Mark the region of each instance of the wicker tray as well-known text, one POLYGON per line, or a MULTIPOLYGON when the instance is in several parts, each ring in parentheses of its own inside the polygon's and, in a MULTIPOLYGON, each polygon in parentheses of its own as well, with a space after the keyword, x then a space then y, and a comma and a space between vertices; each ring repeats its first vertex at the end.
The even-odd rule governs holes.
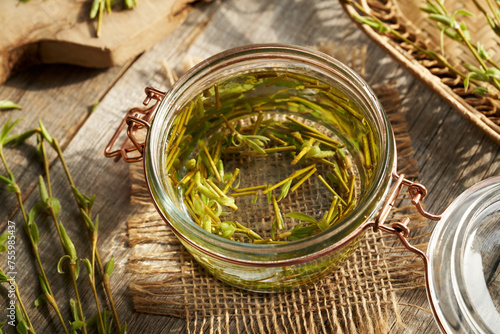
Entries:
MULTIPOLYGON (((344 9, 355 23, 375 42, 413 75, 439 95, 465 118, 477 126, 498 144, 500 144, 500 101, 493 98, 480 96, 473 93, 471 88, 465 91, 462 78, 449 70, 439 62, 419 52, 414 45, 409 44, 392 34, 382 33, 366 24, 362 24, 355 16, 362 16, 373 15, 385 24, 425 49, 439 52, 443 50, 449 62, 462 71, 465 71, 464 63, 478 65, 467 49, 453 40, 445 37, 442 50, 441 45, 440 31, 437 27, 435 21, 429 19, 426 13, 419 8, 426 5, 424 0, 340 0, 344 9), (355 6, 359 5, 363 8, 364 13, 355 6)), ((474 14, 473 18, 460 16, 460 20, 466 21, 468 30, 473 40, 480 40, 492 57, 499 60, 500 46, 500 38, 496 36, 472 1, 460 4, 456 1, 448 1, 444 3, 450 12, 462 8, 474 14)), ((500 92, 490 85, 488 87, 490 94, 498 96, 500 92)))

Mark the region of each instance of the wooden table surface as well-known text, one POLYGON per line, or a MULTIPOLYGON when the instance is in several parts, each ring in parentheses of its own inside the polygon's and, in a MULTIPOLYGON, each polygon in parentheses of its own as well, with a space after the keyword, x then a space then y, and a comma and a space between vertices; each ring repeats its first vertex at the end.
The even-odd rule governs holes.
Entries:
MULTIPOLYGON (((61 144, 77 185, 86 194, 96 194, 97 198, 93 212, 100 214, 100 247, 102 257, 106 259, 112 252, 116 259, 116 268, 112 278, 112 286, 120 317, 129 323, 129 333, 166 333, 186 331, 186 323, 181 319, 135 313, 127 287, 131 279, 125 269, 128 255, 126 220, 137 208, 129 206, 130 192, 129 166, 122 162, 116 164, 103 156, 104 147, 126 111, 142 102, 145 87, 150 85, 165 91, 169 86, 161 66, 163 59, 180 71, 186 58, 203 59, 220 51, 243 44, 274 42, 311 46, 334 42, 334 50, 340 59, 356 48, 367 46, 366 79, 370 84, 394 82, 401 95, 420 172, 420 181, 427 186, 429 194, 425 202, 430 212, 440 212, 465 189, 488 177, 500 174, 500 147, 461 117, 437 96, 405 71, 361 33, 342 10, 338 0, 224 0, 206 4, 193 10, 184 24, 156 46, 125 66, 101 70, 87 69, 64 65, 54 65, 35 67, 16 74, 0 87, 0 100, 11 100, 21 105, 24 109, 0 113, 0 121, 2 125, 9 119, 25 118, 15 131, 36 127, 39 118, 61 144), (101 101, 94 112, 89 109, 96 101, 101 101)), ((36 268, 22 228, 22 218, 14 197, 5 187, 0 187, 0 233, 6 232, 8 220, 15 222, 17 227, 16 279, 24 299, 31 305, 40 292, 34 273, 36 268)), ((30 209, 38 200, 37 177, 43 171, 36 157, 34 141, 14 149, 6 148, 6 157, 24 194, 26 206, 30 209)), ((77 248, 88 254, 88 239, 79 221, 77 209, 66 186, 61 166, 52 154, 51 174, 56 196, 61 199, 62 209, 60 219, 64 223, 77 248)), ((40 248, 43 262, 51 264, 47 270, 58 300, 67 301, 72 295, 68 276, 57 274, 55 263, 61 255, 59 246, 52 243, 55 232, 50 221, 42 220, 38 222, 41 237, 40 248)), ((410 333, 436 333, 437 329, 429 313, 402 305, 399 310, 407 328, 398 328, 391 317, 391 332, 410 333)), ((60 326, 44 307, 38 310, 29 305, 29 311, 38 333, 55 333, 60 326)), ((428 307, 424 289, 398 295, 399 301, 428 307)), ((8 304, 7 291, 3 288, 0 292, 0 305, 8 304)), ((85 290, 82 298, 90 304, 92 292, 85 290)), ((6 256, 0 255, 0 268, 6 268, 6 256)), ((0 322, 5 319, 6 309, 0 306, 0 322)), ((69 319, 69 310, 64 306, 63 315, 69 319)), ((0 166, 0 174, 5 175, 5 170, 0 166)))

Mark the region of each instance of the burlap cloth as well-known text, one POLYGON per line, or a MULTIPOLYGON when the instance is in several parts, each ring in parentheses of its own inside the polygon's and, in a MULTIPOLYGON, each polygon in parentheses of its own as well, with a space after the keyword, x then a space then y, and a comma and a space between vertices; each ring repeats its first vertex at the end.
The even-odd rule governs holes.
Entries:
MULTIPOLYGON (((130 291, 136 311, 177 317, 186 319, 188 332, 253 333, 386 333, 390 330, 388 320, 391 313, 400 324, 396 292, 408 289, 423 288, 423 265, 412 255, 404 250, 394 237, 369 231, 362 240, 353 255, 334 273, 308 287, 284 293, 266 294, 252 293, 228 286, 214 278, 201 267, 182 246, 152 205, 144 183, 142 164, 131 165, 132 189, 132 204, 142 205, 143 210, 128 221, 129 242, 131 249, 127 269, 132 276, 130 291)), ((385 109, 395 132, 398 154, 398 170, 412 180, 418 177, 411 143, 398 93, 393 84, 375 85, 374 90, 385 109)), ((418 234, 418 230, 423 221, 411 206, 406 193, 390 214, 389 221, 400 220, 402 216, 410 216, 412 235, 418 234)), ((347 64, 364 74, 363 49, 356 49, 362 57, 351 57, 358 62, 347 64)), ((419 244, 426 236, 411 237, 411 242, 424 249, 426 244, 419 244)))

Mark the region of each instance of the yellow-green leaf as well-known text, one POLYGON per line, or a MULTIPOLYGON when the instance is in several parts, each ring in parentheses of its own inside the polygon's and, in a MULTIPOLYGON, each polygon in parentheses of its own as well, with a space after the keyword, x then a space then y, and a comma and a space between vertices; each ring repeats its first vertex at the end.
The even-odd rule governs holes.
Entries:
POLYGON ((66 251, 69 256, 72 263, 76 263, 77 257, 76 250, 64 227, 61 222, 59 225, 61 233, 61 234, 64 244, 66 251))
POLYGON ((22 109, 22 107, 15 103, 11 101, 5 100, 0 100, 0 110, 20 109, 22 109))
POLYGON ((105 267, 105 273, 109 276, 111 276, 114 270, 115 259, 113 255, 110 260, 108 262, 105 267))

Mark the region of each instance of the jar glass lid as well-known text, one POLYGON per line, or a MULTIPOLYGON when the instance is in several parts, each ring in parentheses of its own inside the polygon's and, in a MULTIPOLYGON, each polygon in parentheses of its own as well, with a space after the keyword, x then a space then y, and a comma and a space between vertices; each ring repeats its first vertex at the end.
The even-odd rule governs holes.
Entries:
POLYGON ((436 315, 448 333, 495 333, 500 329, 500 175, 478 183, 459 196, 444 213, 441 221, 436 227, 430 239, 427 254, 429 258, 429 298, 435 306, 436 315))

